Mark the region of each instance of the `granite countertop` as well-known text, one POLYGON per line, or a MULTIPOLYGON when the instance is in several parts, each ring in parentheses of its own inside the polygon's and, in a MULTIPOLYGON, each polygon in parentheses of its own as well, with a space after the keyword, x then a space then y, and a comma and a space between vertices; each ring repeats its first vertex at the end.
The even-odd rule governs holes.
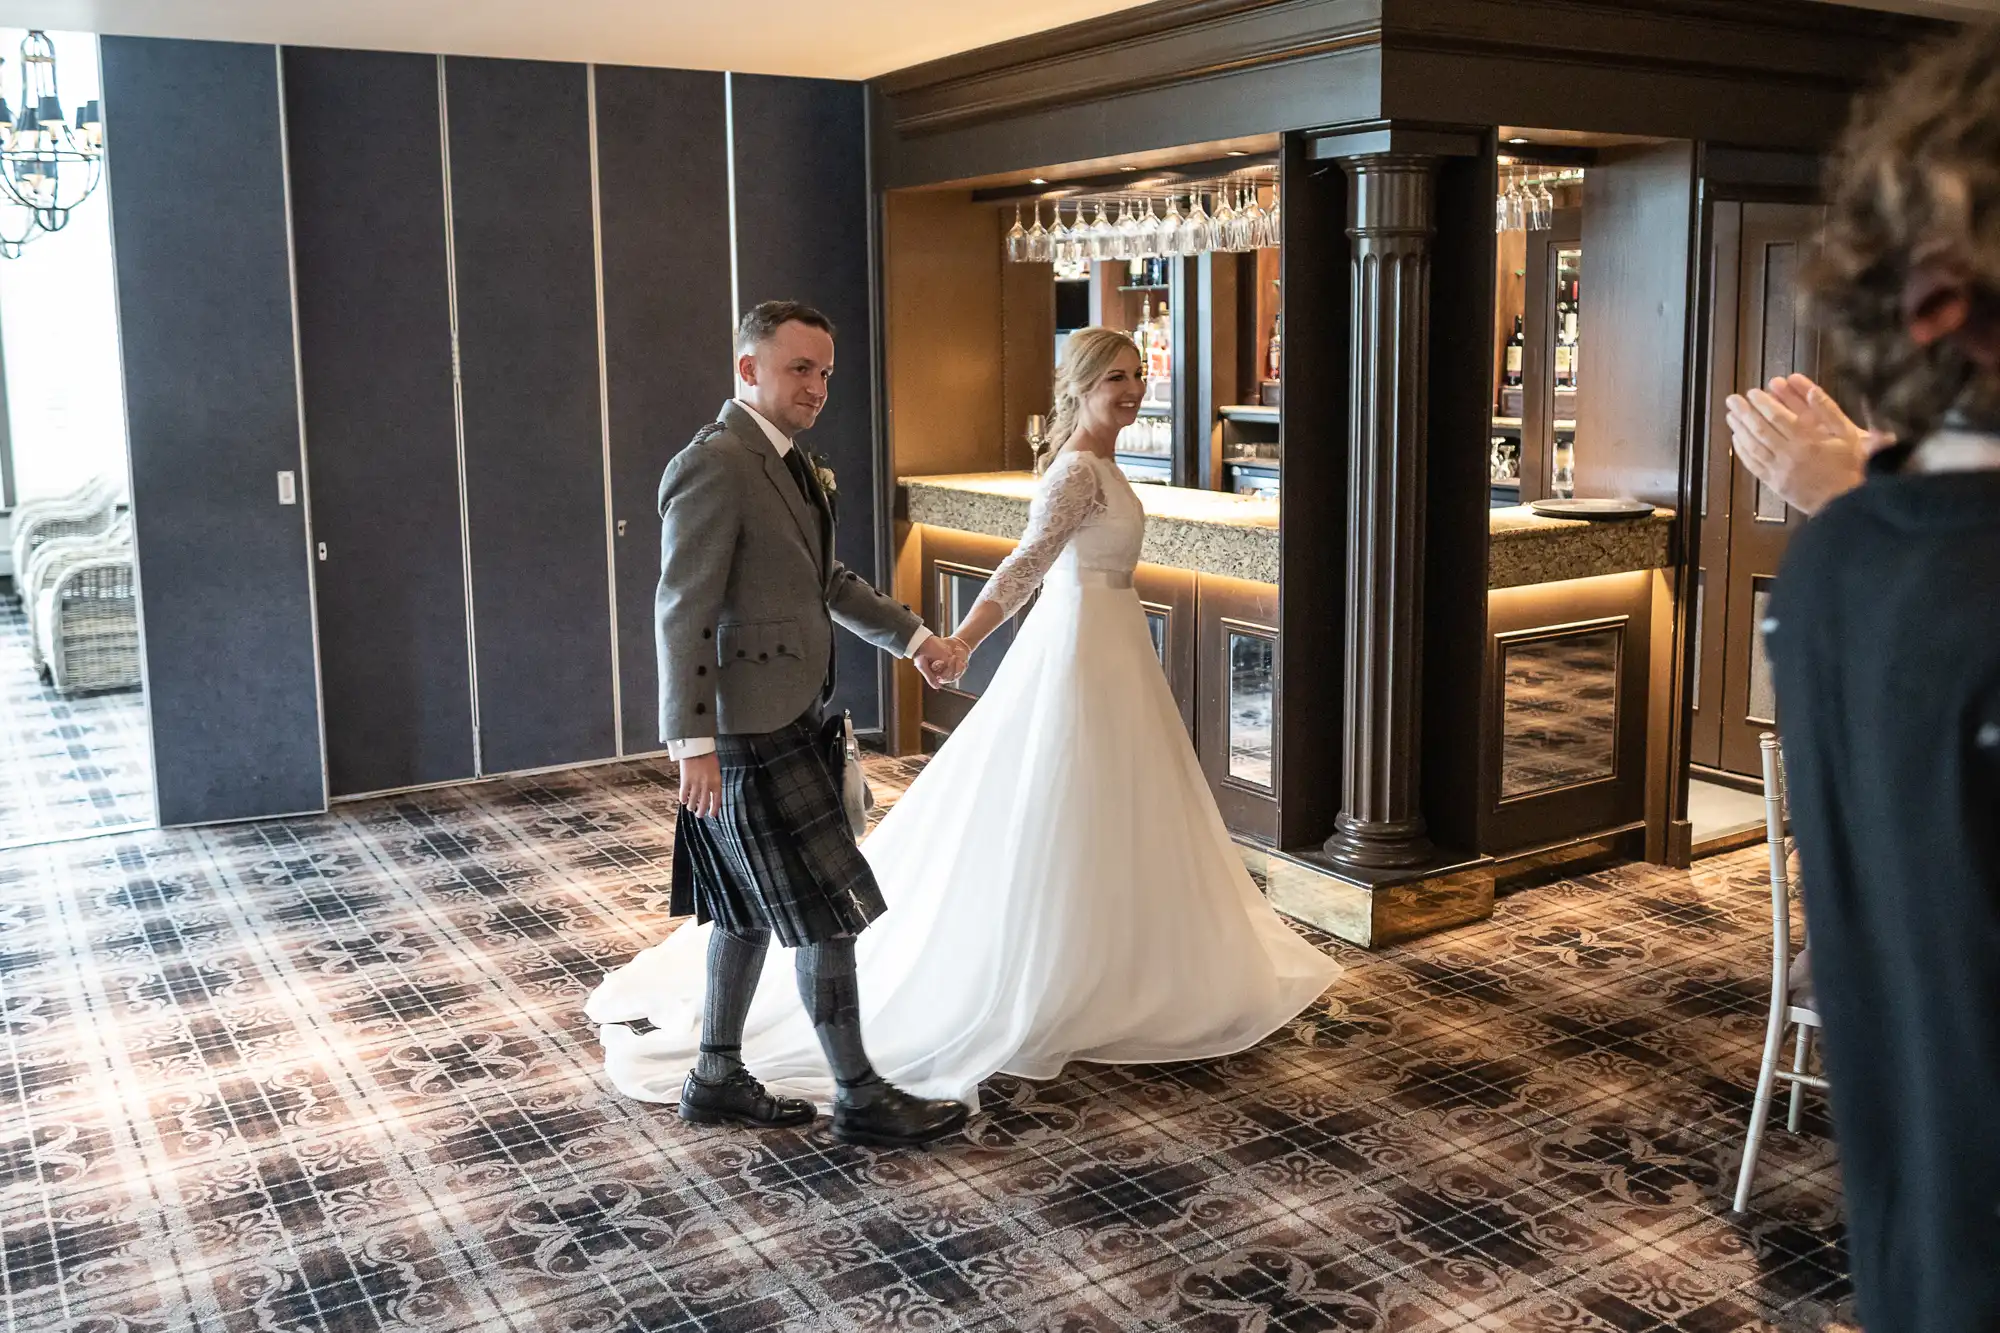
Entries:
MULTIPOLYGON (((1669 563, 1673 511, 1658 508, 1650 518, 1610 522, 1546 518, 1520 506, 1490 511, 1489 588, 1500 589, 1603 574, 1663 567, 1669 563)), ((1149 519, 1141 559, 1148 563, 1264 583, 1279 580, 1278 503, 1274 500, 1157 485, 1139 485, 1134 488, 1149 519)), ((909 522, 1016 540, 1024 529, 1037 478, 1026 471, 902 478, 909 522)))
MULTIPOLYGON (((1133 487, 1148 518, 1141 559, 1147 563, 1264 583, 1279 581, 1278 502, 1218 492, 1144 484, 1133 487)), ((911 522, 1017 540, 1025 527, 1037 479, 1028 472, 1007 472, 901 478, 907 497, 907 516, 911 522)))
POLYGON ((1670 562, 1674 510, 1656 508, 1650 517, 1613 521, 1592 521, 1543 517, 1524 505, 1490 510, 1488 587, 1500 589, 1597 575, 1666 567, 1670 562))

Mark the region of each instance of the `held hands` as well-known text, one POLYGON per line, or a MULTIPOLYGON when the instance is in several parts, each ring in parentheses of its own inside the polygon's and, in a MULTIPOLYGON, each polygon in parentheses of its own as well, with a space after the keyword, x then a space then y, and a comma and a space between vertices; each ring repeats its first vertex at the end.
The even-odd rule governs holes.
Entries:
POLYGON ((679 800, 683 808, 698 816, 711 818, 719 813, 721 790, 719 759, 714 752, 680 760, 679 800))
POLYGON ((1862 481, 1868 455, 1887 441, 1853 422, 1820 386, 1803 374, 1771 379, 1767 388, 1727 397, 1727 415, 1735 451, 1746 467, 1794 507, 1810 515, 1862 481))
POLYGON ((931 636, 919 647, 912 659, 925 680, 935 690, 962 678, 972 650, 962 639, 955 637, 931 636))

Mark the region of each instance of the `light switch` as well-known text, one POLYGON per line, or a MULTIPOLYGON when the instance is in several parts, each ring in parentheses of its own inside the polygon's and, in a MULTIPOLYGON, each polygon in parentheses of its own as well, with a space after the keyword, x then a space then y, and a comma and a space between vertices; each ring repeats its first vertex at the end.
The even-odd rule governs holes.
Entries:
POLYGON ((296 476, 294 472, 286 470, 277 472, 279 503, 283 505, 292 505, 296 503, 296 476))
POLYGON ((616 535, 623 538, 627 532, 627 520, 620 520, 616 521, 616 535))
POLYGON ((319 542, 317 545, 317 556, 319 561, 323 562, 327 560, 327 547, 325 542, 319 542))

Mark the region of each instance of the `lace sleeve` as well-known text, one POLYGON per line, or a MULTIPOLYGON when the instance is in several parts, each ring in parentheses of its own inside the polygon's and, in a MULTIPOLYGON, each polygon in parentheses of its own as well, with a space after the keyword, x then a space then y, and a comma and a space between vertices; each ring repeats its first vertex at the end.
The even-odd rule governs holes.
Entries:
POLYGON ((977 600, 995 602, 1009 618, 1025 604, 1074 534, 1087 520, 1106 511, 1098 477, 1090 460, 1079 454, 1070 454, 1055 460, 1031 506, 1028 524, 1019 545, 1000 564, 977 600))

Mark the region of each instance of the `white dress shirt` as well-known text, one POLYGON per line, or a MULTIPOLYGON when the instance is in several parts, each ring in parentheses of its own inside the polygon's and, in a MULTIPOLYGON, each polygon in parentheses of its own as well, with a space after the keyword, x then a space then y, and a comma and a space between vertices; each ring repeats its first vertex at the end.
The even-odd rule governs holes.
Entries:
MULTIPOLYGON (((757 423, 782 459, 794 448, 793 440, 741 398, 732 400, 757 423)), ((667 745, 669 757, 676 761, 697 757, 714 752, 715 744, 712 738, 697 738, 668 740, 667 745)), ((904 657, 912 656, 933 634, 929 627, 920 625, 904 648, 904 657)))

